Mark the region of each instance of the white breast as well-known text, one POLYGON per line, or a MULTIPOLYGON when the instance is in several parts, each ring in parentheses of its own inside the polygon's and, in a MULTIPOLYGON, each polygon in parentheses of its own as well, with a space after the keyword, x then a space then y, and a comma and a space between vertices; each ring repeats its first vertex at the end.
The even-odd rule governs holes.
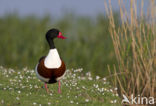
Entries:
POLYGON ((50 68, 59 68, 61 65, 61 60, 59 55, 57 49, 50 49, 48 54, 45 59, 44 63, 45 67, 50 68))

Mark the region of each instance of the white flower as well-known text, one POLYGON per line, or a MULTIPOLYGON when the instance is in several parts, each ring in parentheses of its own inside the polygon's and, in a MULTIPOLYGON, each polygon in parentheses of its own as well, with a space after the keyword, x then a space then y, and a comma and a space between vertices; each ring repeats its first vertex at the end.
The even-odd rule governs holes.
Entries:
POLYGON ((37 84, 36 86, 35 84, 34 88, 38 88, 37 84))
POLYGON ((22 91, 18 91, 19 95, 21 92, 22 91))
POLYGON ((75 102, 71 101, 70 101, 71 104, 75 102))
POLYGON ((34 105, 38 104, 34 102, 33 105, 34 105))
POLYGON ((117 94, 116 92, 116 96, 120 96, 117 94))
POLYGON ((25 86, 22 86, 22 88, 25 88, 25 86))
POLYGON ((2 105, 4 102, 4 100, 1 100, 2 105))
POLYGON ((15 98, 18 100, 20 100, 20 98, 18 97, 15 98))
POLYGON ((79 87, 75 88, 78 90, 79 90, 79 87))
POLYGON ((104 88, 101 88, 101 92, 105 91, 104 90, 104 88))
POLYGON ((114 103, 118 102, 116 101, 118 100, 114 100, 114 103))
POLYGON ((106 78, 104 76, 103 80, 106 81, 106 78))
POLYGON ((94 87, 97 88, 98 88, 98 84, 94 87))
POLYGON ((48 101, 48 105, 51 105, 50 101, 49 103, 48 101))
POLYGON ((86 102, 89 102, 89 99, 85 99, 86 102))
POLYGON ((115 102, 111 100, 110 103, 114 103, 115 102))
POLYGON ((77 75, 75 74, 71 75, 75 77, 77 75))
POLYGON ((104 87, 104 91, 107 91, 106 87, 105 89, 104 87))
POLYGON ((9 90, 12 90, 14 88, 9 88, 9 90))
POLYGON ((20 74, 20 79, 24 79, 23 78, 20 74))
POLYGON ((115 89, 114 87, 114 90, 118 90, 117 86, 115 89))
POLYGON ((94 79, 92 77, 88 77, 89 81, 90 80, 94 79))
POLYGON ((91 72, 87 72, 86 75, 90 77, 91 76, 91 72))
POLYGON ((111 90, 110 88, 110 92, 113 92, 112 88, 111 90))
POLYGON ((83 89, 86 89, 85 86, 82 86, 83 89))
POLYGON ((52 96, 52 93, 50 93, 50 96, 52 96))
POLYGON ((98 76, 96 76, 96 80, 97 80, 101 77, 98 76))

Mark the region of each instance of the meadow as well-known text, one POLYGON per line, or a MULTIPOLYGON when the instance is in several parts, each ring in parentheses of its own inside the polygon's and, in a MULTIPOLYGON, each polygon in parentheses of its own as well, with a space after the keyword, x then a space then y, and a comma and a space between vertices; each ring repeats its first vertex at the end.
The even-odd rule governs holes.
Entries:
POLYGON ((117 88, 112 87, 105 77, 101 78, 99 76, 93 77, 90 72, 86 73, 87 74, 82 74, 83 69, 75 69, 67 70, 66 77, 65 76, 63 80, 61 80, 62 85, 61 88, 61 94, 58 94, 57 90, 58 84, 56 83, 57 84, 48 85, 48 89, 50 90, 50 93, 47 93, 44 87, 43 88, 44 83, 38 80, 35 74, 34 70, 30 70, 26 68, 24 68, 21 70, 7 69, 3 67, 0 67, 0 76, 1 80, 0 85, 0 106, 65 106, 63 105, 70 106, 76 106, 74 105, 82 106, 86 105, 93 106, 120 106, 120 100, 117 93, 117 88))

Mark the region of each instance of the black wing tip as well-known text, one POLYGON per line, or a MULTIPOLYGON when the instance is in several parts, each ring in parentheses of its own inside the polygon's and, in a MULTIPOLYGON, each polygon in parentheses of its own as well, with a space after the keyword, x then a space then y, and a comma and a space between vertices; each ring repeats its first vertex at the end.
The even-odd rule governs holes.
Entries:
POLYGON ((42 56, 39 60, 39 62, 42 62, 40 61, 46 57, 47 56, 42 56))

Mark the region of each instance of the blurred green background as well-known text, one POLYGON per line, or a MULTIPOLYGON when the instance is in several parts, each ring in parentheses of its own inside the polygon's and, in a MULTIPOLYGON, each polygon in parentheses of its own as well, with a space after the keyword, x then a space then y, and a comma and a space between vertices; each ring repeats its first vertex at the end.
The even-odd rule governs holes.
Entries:
MULTIPOLYGON (((113 64, 116 64, 116 61, 112 42, 111 38, 109 34, 109 22, 107 17, 101 14, 97 15, 94 19, 86 16, 77 16, 71 13, 65 15, 58 19, 53 18, 49 15, 45 15, 44 17, 28 16, 24 17, 20 17, 18 14, 14 13, 15 14, 8 14, 0 17, 0 55, 1 53, 0 65, 7 67, 16 68, 24 68, 22 67, 34 68, 38 61, 41 56, 45 56, 48 52, 49 46, 45 39, 45 32, 51 28, 58 28, 68 39, 65 40, 55 39, 55 45, 59 52, 66 64, 68 69, 73 68, 83 68, 85 72, 91 71, 95 75, 105 76, 108 75, 107 67, 108 63, 112 69, 113 64)), ((119 26, 119 16, 117 12, 114 14, 116 26, 119 26)))

